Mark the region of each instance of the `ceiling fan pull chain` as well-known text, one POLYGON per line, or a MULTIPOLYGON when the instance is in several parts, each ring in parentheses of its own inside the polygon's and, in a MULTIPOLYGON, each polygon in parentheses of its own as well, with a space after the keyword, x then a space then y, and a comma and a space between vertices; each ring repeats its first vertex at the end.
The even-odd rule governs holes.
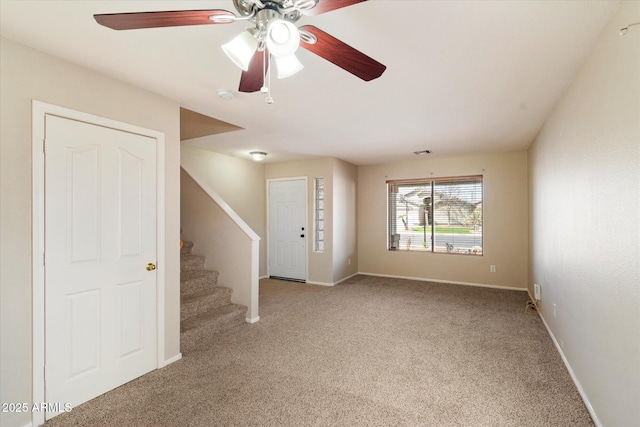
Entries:
MULTIPOLYGON (((268 67, 267 74, 267 96, 264 101, 268 104, 273 104, 274 101, 271 95, 270 89, 271 83, 271 67, 268 67)), ((269 52, 269 59, 271 63, 271 55, 269 52)))
POLYGON ((263 85, 260 90, 263 94, 268 92, 267 77, 266 59, 268 52, 266 49, 263 52, 263 65, 262 69, 263 81, 263 85))

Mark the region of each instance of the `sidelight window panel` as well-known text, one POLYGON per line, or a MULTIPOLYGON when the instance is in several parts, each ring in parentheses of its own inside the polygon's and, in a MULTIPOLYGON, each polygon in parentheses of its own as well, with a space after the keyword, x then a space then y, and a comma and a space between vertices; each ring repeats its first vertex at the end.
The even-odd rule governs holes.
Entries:
POLYGON ((314 251, 319 252, 323 252, 324 248, 324 190, 325 192, 324 183, 324 177, 319 177, 314 179, 314 251))

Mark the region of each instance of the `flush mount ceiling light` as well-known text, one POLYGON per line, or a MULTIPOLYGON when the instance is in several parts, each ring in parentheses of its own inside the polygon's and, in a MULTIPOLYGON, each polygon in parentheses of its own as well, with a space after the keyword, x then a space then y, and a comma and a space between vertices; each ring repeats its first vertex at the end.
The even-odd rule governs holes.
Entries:
POLYGON ((242 31, 227 43, 222 45, 222 49, 232 62, 243 70, 238 91, 248 93, 261 91, 267 93, 266 103, 274 102, 269 90, 271 62, 275 64, 278 78, 286 78, 302 70, 303 66, 294 53, 299 46, 323 58, 365 81, 369 81, 380 77, 386 69, 386 66, 312 25, 306 25, 296 28, 294 23, 303 16, 313 16, 366 1, 360 0, 233 0, 237 13, 219 9, 100 14, 93 15, 98 23, 111 29, 120 30, 214 24, 217 25, 228 24, 238 21, 248 21, 253 25, 242 31))
POLYGON ((226 100, 229 100, 233 98, 235 96, 234 95, 233 91, 226 89, 218 89, 217 93, 219 98, 226 100))
POLYGON ((249 153, 252 158, 256 161, 261 161, 267 156, 267 152, 253 151, 249 153))

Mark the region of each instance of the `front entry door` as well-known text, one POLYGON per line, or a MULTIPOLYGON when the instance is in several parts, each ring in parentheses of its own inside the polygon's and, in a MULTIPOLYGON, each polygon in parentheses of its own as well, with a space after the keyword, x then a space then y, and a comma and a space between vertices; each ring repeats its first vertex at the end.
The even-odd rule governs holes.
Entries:
POLYGON ((271 277, 302 281, 306 281, 306 239, 308 234, 306 228, 306 179, 295 179, 282 181, 270 181, 269 186, 269 273, 271 277))
MULTIPOLYGON (((45 126, 45 311, 45 397, 47 402, 63 402, 75 406, 157 368, 156 321, 156 188, 156 139, 47 114, 45 126)), ((59 412, 47 412, 46 419, 56 416, 59 412)))

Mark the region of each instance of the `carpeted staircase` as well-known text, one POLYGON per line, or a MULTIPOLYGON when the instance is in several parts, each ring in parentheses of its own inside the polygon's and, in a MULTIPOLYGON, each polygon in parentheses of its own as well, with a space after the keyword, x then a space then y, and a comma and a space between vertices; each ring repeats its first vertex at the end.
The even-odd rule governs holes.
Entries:
POLYGON ((218 272, 204 269, 205 257, 193 254, 194 243, 185 241, 181 250, 181 331, 183 338, 194 331, 206 328, 208 333, 216 333, 244 323, 246 315, 247 307, 242 305, 235 304, 231 302, 232 289, 224 287, 217 286, 218 272))

